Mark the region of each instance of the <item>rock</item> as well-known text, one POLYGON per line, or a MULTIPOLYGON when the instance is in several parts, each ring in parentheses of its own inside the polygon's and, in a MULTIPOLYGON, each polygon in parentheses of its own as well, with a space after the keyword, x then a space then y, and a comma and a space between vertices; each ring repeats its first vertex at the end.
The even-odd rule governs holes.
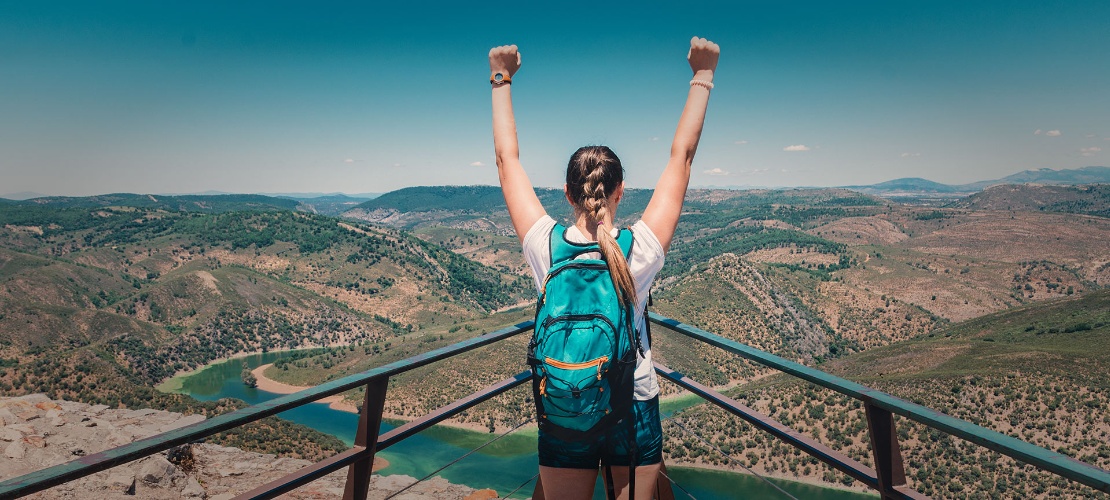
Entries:
POLYGON ((33 405, 40 403, 53 403, 53 401, 44 394, 39 393, 37 394, 31 394, 14 398, 12 398, 16 401, 33 405))
POLYGON ((0 429, 0 440, 7 441, 14 441, 22 439, 24 433, 10 427, 4 427, 0 429))
POLYGON ((99 404, 100 405, 96 405, 89 407, 88 411, 91 413, 97 414, 101 413, 109 408, 107 405, 99 404))
POLYGON ((40 435, 30 435, 23 438, 22 441, 27 444, 39 448, 45 448, 47 444, 44 436, 40 435))
POLYGON ((159 411, 153 409, 148 408, 144 409, 134 410, 125 414, 123 418, 130 419, 137 419, 145 417, 159 413, 159 411))
POLYGON ((19 420, 7 407, 0 407, 0 417, 6 424, 10 424, 19 420))
POLYGON ((34 407, 40 410, 50 411, 55 410, 59 410, 62 408, 58 404, 52 401, 47 401, 34 404, 34 407))
POLYGON ((466 496, 463 500, 491 500, 499 498, 499 494, 495 490, 489 489, 480 489, 482 490, 477 490, 470 494, 466 496))
POLYGON ((124 467, 120 467, 111 471, 105 483, 105 487, 112 491, 125 492, 123 493, 134 494, 136 478, 134 472, 124 467))
POLYGON ((199 482, 195 477, 190 476, 187 481, 185 487, 180 494, 185 497, 202 497, 205 495, 205 491, 199 482))
POLYGON ((166 483, 170 481, 176 470, 175 466, 163 457, 158 454, 149 458, 140 470, 139 477, 145 483, 155 485, 166 483))
POLYGON ((221 494, 210 497, 209 496, 209 500, 231 500, 236 496, 230 493, 223 493, 221 494))
POLYGON ((36 431, 33 426, 25 424, 13 424, 6 427, 7 429, 11 429, 18 432, 22 435, 32 434, 36 431))
POLYGON ((196 414, 179 418, 175 421, 164 424, 158 427, 158 432, 162 433, 177 429, 204 421, 205 419, 204 415, 196 414))
POLYGON ((5 449, 5 456, 12 459, 19 460, 24 458, 26 451, 25 447, 21 440, 14 440, 5 449))

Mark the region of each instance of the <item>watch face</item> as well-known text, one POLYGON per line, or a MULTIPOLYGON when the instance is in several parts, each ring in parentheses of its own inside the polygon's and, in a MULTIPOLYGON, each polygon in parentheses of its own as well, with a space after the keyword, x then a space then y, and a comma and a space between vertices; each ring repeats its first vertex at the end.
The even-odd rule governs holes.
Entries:
POLYGON ((494 80, 497 82, 502 82, 504 79, 504 75, 501 73, 496 73, 494 76, 494 80))

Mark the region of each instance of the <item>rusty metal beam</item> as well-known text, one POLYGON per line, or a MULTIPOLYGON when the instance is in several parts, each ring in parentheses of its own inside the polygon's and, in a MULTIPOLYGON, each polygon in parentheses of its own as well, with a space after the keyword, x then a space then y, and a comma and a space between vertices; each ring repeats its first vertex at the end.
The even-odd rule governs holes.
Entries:
POLYGON ((870 404, 865 404, 865 410, 874 462, 877 470, 878 490, 883 498, 899 498, 898 493, 904 490, 907 484, 903 460, 900 450, 893 416, 890 412, 870 404))
POLYGON ((384 377, 373 380, 367 385, 354 445, 365 449, 367 453, 362 454, 360 458, 349 465, 343 500, 366 500, 369 489, 369 485, 385 403, 389 379, 384 377))

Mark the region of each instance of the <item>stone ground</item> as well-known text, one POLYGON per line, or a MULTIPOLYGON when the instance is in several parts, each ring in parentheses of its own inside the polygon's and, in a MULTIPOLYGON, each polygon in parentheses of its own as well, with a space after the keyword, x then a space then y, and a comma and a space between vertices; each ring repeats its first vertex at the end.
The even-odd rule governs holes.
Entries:
MULTIPOLYGON (((66 401, 54 401, 40 394, 0 399, 0 480, 8 479, 202 421, 205 417, 149 409, 123 410, 66 401)), ((223 500, 310 465, 309 461, 256 453, 210 444, 194 444, 147 457, 52 488, 28 497, 40 499, 166 499, 193 498, 223 500)), ((439 499, 458 500, 484 500, 498 497, 492 490, 477 490, 434 478, 415 486, 395 498, 399 500, 439 499)), ((341 470, 281 497, 295 499, 341 498, 347 471, 341 470)), ((385 476, 373 475, 369 498, 381 499, 414 482, 415 478, 399 475, 385 476)))

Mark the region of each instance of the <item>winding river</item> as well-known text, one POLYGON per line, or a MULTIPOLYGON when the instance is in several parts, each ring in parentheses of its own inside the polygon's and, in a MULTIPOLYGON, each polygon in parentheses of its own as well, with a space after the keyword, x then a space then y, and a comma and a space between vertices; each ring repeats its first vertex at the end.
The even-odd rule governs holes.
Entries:
MULTIPOLYGON (((450 482, 477 488, 493 488, 503 495, 520 488, 513 498, 527 498, 532 492, 531 478, 536 473, 535 430, 526 428, 512 434, 463 459, 437 474, 450 482)), ((491 434, 443 426, 435 426, 380 453, 390 464, 379 472, 386 475, 401 474, 419 478, 429 474, 491 439, 491 434)), ((205 401, 231 397, 255 404, 275 398, 281 395, 248 387, 239 379, 244 362, 250 369, 289 356, 290 352, 271 352, 215 363, 195 373, 175 378, 162 385, 160 389, 186 394, 205 401)), ((693 496, 699 499, 761 498, 789 498, 761 479, 750 475, 696 468, 668 467, 669 475, 693 496)), ((356 414, 334 410, 322 403, 312 403, 280 414, 281 418, 300 423, 338 438, 350 446, 353 442, 358 418, 356 414)), ((854 492, 820 487, 791 481, 774 480, 776 485, 795 497, 823 500, 843 500, 875 497, 854 492)), ((383 432, 399 423, 383 421, 383 432)), ((675 411, 674 405, 665 405, 663 411, 675 411)), ((683 493, 676 489, 676 498, 684 497, 683 493)))

